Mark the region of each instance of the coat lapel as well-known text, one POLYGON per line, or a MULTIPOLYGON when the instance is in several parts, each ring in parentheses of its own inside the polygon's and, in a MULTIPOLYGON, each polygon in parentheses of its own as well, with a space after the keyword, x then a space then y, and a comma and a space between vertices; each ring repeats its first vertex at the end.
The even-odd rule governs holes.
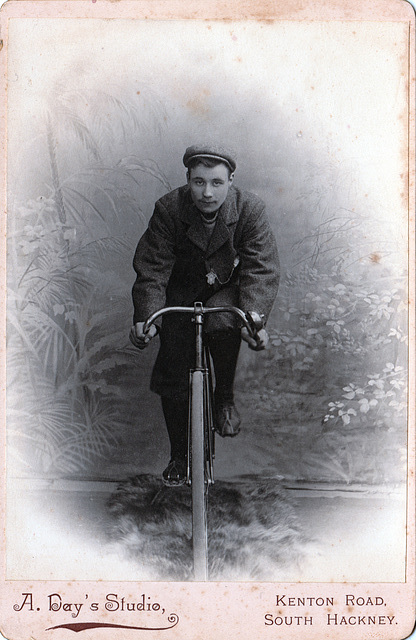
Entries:
POLYGON ((186 234, 189 239, 194 244, 203 251, 205 251, 206 245, 206 238, 200 217, 197 209, 191 199, 189 192, 187 192, 185 198, 183 208, 180 214, 180 219, 188 226, 186 234))
POLYGON ((200 215, 197 209, 193 203, 188 193, 181 216, 182 220, 189 225, 187 232, 187 237, 197 246, 206 253, 207 258, 213 254, 224 244, 231 238, 231 226, 238 221, 238 213, 235 200, 235 190, 231 187, 226 199, 220 209, 217 221, 209 243, 206 249, 206 237, 200 215))
POLYGON ((236 205, 235 195, 235 191, 233 187, 230 187, 227 197, 220 209, 218 218, 205 255, 208 257, 214 253, 224 244, 229 241, 232 235, 232 226, 237 222, 239 217, 236 205))

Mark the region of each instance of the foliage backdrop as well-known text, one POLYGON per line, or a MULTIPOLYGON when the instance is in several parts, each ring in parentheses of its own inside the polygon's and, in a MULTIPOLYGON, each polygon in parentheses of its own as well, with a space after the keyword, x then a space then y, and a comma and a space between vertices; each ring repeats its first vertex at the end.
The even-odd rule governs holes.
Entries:
POLYGON ((279 247, 283 269, 281 290, 270 321, 271 349, 260 359, 243 353, 238 387, 248 415, 260 433, 271 430, 291 464, 287 474, 297 479, 375 483, 403 481, 406 438, 407 312, 405 167, 402 160, 406 126, 406 89, 399 59, 387 54, 393 40, 404 42, 405 30, 401 25, 354 24, 158 23, 89 21, 30 20, 11 26, 10 77, 18 78, 9 91, 8 262, 8 428, 10 457, 17 473, 77 476, 101 468, 120 445, 120 435, 138 427, 129 402, 144 366, 126 340, 131 320, 132 255, 138 239, 145 229, 156 198, 185 181, 181 158, 186 145, 210 137, 235 146, 239 159, 236 183, 261 195, 266 202, 279 247), (120 44, 116 57, 110 49, 116 34, 120 44), (42 39, 42 60, 33 44, 42 39), (45 63, 53 55, 54 65, 45 63))

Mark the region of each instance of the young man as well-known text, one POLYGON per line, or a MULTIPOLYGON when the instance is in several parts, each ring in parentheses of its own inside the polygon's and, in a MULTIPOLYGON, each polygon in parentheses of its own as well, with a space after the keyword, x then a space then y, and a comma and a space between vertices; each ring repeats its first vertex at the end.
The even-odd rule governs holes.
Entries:
MULTIPOLYGON (((232 186, 236 164, 234 152, 217 145, 195 145, 187 149, 182 159, 187 171, 187 184, 169 193, 156 202, 154 213, 137 247, 133 264, 137 277, 133 288, 134 318, 129 340, 141 350, 159 332, 161 345, 152 375, 151 389, 160 395, 171 446, 171 459, 162 476, 166 485, 184 484, 186 473, 188 399, 188 370, 193 366, 194 344, 194 327, 187 315, 175 314, 165 316, 160 327, 152 327, 147 335, 143 333, 143 323, 151 313, 164 306, 192 306, 196 300, 207 306, 233 305, 262 315, 266 321, 277 293, 279 278, 279 265, 275 240, 266 217, 264 203, 254 194, 242 191, 232 186)), ((233 386, 241 338, 253 349, 260 350, 267 346, 268 336, 265 329, 260 330, 255 341, 231 314, 209 314, 204 321, 204 334, 212 355, 215 374, 215 429, 222 436, 235 436, 240 430, 240 418, 234 404, 233 386)))

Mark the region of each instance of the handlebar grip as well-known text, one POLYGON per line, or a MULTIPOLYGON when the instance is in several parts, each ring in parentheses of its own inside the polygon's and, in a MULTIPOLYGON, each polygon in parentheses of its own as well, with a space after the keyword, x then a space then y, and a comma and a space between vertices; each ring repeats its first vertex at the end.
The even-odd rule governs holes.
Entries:
POLYGON ((251 332, 253 336, 257 334, 260 330, 264 328, 264 317, 256 312, 252 311, 246 312, 246 316, 251 332))
POLYGON ((150 320, 148 319, 147 319, 144 324, 143 327, 143 333, 146 334, 149 332, 150 328, 151 327, 153 323, 148 321, 150 320))

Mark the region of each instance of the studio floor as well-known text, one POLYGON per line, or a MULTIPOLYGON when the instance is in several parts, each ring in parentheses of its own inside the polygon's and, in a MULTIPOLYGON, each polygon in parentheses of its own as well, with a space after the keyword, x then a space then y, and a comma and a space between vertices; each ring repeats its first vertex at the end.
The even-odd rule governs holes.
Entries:
MULTIPOLYGON (((52 481, 20 479, 15 478, 9 485, 7 508, 7 578, 12 579, 97 580, 155 580, 144 559, 126 552, 126 536, 117 537, 114 533, 114 515, 109 509, 108 502, 120 483, 111 481, 59 480, 52 481)), ((285 483, 284 479, 277 479, 286 507, 293 513, 290 528, 295 528, 298 535, 296 545, 288 546, 287 555, 279 570, 278 560, 269 579, 279 582, 397 582, 405 580, 406 532, 406 496, 403 488, 326 486, 285 483)), ((265 478, 249 477, 244 480, 246 486, 261 483, 265 478)), ((279 505, 275 502, 274 522, 279 523, 279 505)), ((233 571, 232 580, 239 572, 233 571)))

